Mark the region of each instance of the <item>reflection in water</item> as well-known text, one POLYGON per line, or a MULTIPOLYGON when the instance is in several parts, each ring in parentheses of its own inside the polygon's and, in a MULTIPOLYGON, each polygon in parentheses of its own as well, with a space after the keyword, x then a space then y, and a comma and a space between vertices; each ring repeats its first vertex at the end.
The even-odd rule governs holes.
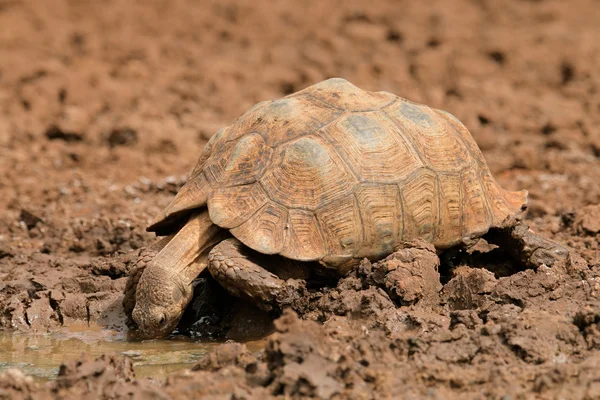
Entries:
MULTIPOLYGON (((41 380, 54 379, 61 363, 75 359, 79 359, 82 353, 88 353, 93 358, 105 354, 116 353, 130 357, 134 362, 136 378, 150 377, 162 381, 168 373, 188 367, 203 356, 219 343, 201 343, 186 337, 174 337, 167 339, 136 342, 127 341, 124 333, 91 328, 86 325, 84 327, 70 326, 68 331, 49 334, 33 334, 0 332, 0 372, 10 368, 19 368, 27 374, 41 380)), ((264 341, 247 343, 252 352, 264 347, 264 341)))

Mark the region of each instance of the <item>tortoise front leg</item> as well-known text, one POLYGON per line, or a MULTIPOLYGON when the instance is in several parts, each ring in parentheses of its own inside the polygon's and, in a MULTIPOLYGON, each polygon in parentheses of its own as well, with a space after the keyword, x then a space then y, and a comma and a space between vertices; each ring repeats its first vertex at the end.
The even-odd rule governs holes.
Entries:
POLYGON ((491 229, 483 238, 489 242, 497 245, 508 252, 513 257, 529 268, 536 268, 542 265, 551 267, 567 260, 569 256, 569 252, 566 247, 559 244, 551 240, 538 235, 531 230, 527 225, 521 222, 513 227, 504 229, 491 229))
POLYGON ((125 313, 129 324, 133 324, 132 313, 136 303, 136 292, 138 283, 141 276, 146 267, 154 258, 166 245, 173 237, 175 235, 171 235, 162 238, 149 246, 142 249, 138 258, 130 271, 124 292, 124 296, 122 302, 125 313))
POLYGON ((209 254, 208 268, 213 277, 232 295, 248 300, 264 311, 281 310, 284 306, 292 305, 306 294, 306 281, 298 278, 306 277, 307 270, 301 263, 281 257, 265 256, 248 248, 237 239, 231 238, 223 241, 214 247, 209 254), (266 269, 263 265, 270 265, 270 269, 275 269, 290 277, 285 280, 266 269))

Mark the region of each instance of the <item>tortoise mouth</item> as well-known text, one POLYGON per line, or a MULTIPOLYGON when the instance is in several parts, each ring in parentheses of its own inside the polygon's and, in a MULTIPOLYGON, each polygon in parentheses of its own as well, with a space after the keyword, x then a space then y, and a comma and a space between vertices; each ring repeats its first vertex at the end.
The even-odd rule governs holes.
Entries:
POLYGON ((172 333, 177 326, 179 319, 178 319, 170 323, 164 323, 160 326, 152 325, 147 325, 145 326, 135 321, 135 329, 128 331, 128 339, 133 340, 144 340, 159 339, 167 337, 172 333))

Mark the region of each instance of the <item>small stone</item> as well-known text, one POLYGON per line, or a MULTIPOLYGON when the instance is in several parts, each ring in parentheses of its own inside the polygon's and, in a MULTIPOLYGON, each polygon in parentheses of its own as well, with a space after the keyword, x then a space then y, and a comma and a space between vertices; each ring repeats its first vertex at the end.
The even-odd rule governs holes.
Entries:
POLYGON ((584 207, 581 211, 581 215, 578 219, 578 224, 581 229, 589 233, 594 234, 600 232, 600 203, 595 205, 591 205, 584 207))
POLYGON ((462 266, 454 271, 455 276, 444 286, 443 293, 449 305, 452 310, 463 310, 474 309, 481 305, 485 294, 492 292, 497 282, 493 273, 487 270, 462 266))
POLYGON ((43 331, 51 327, 55 326, 60 323, 55 313, 50 304, 49 298, 44 296, 32 301, 26 311, 28 322, 31 328, 35 331, 43 331))
POLYGON ((52 290, 50 293, 50 300, 56 302, 60 302, 64 300, 65 298, 65 293, 59 290, 52 290))
POLYGON ((77 294, 69 293, 65 295, 65 299, 60 303, 60 308, 65 324, 73 323, 79 321, 87 321, 88 315, 88 311, 86 306, 87 302, 86 297, 82 294, 77 294))
POLYGON ((136 144, 138 140, 138 135, 136 131, 130 128, 119 128, 111 131, 109 135, 107 140, 110 147, 113 148, 119 146, 131 146, 136 144))
POLYGON ((20 221, 22 221, 26 225, 29 230, 33 229, 38 223, 43 222, 41 218, 34 214, 29 211, 22 209, 20 215, 20 221))

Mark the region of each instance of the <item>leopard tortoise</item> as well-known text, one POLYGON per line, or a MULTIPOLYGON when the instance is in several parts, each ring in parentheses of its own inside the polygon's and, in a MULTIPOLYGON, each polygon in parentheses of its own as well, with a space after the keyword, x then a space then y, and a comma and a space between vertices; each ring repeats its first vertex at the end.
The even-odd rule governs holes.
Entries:
POLYGON ((527 201, 527 191, 510 192, 502 189, 493 178, 478 146, 465 126, 451 114, 406 100, 388 92, 366 92, 343 79, 332 78, 278 100, 258 103, 231 125, 218 131, 206 145, 188 181, 148 228, 164 238, 143 252, 130 274, 125 292, 124 308, 143 337, 161 337, 172 332, 193 295, 193 282, 206 267, 221 285, 233 294, 267 307, 302 286, 303 280, 295 279, 294 271, 310 270, 343 275, 363 259, 378 260, 417 239, 432 243, 438 252, 457 246, 468 246, 484 235, 487 240, 505 246, 524 263, 531 266, 550 265, 569 256, 564 247, 534 234, 521 220, 527 201), (283 266, 284 276, 274 274, 273 265, 283 266))

